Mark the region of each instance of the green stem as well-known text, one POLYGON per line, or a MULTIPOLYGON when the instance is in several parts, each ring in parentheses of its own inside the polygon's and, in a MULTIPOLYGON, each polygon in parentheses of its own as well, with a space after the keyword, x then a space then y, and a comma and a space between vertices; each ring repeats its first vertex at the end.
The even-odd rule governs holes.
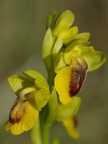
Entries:
POLYGON ((44 124, 42 130, 42 144, 49 144, 49 139, 50 133, 49 135, 50 131, 50 127, 46 124, 44 124))
POLYGON ((51 97, 48 103, 44 108, 41 114, 42 114, 41 117, 42 115, 41 120, 42 120, 41 122, 42 136, 42 144, 49 144, 50 131, 50 127, 51 127, 55 119, 57 114, 58 104, 58 99, 56 94, 56 90, 55 92, 54 88, 51 94, 51 97), (43 120, 44 119, 44 122, 43 120), (43 116, 44 115, 44 117, 43 116), (43 117, 43 119, 42 118, 43 117))
POLYGON ((42 144, 49 144, 49 130, 51 130, 47 127, 46 120, 48 113, 48 109, 47 104, 42 110, 41 112, 40 110, 40 120, 41 134, 42 144))
MULTIPOLYGON (((32 144, 49 144, 50 138, 49 140, 50 132, 50 128, 52 123, 54 119, 52 116, 51 112, 50 112, 48 104, 42 109, 42 111, 40 113, 40 121, 37 122, 35 126, 32 130, 31 134, 32 144), (50 125, 49 123, 50 121, 50 125)), ((54 63, 52 62, 51 68, 52 69, 48 70, 48 83, 50 87, 50 91, 51 89, 54 84, 54 79, 55 75, 54 70, 54 63)))
MULTIPOLYGON (((50 126, 49 123, 47 121, 48 118, 50 113, 48 112, 50 111, 49 108, 48 103, 41 112, 40 115, 41 121, 41 125, 42 139, 42 144, 49 144, 50 139, 49 141, 50 133, 50 128, 51 124, 50 126)), ((51 68, 48 72, 48 83, 50 87, 50 91, 51 89, 51 88, 54 84, 54 79, 55 73, 54 72, 53 65, 51 65, 51 68)))
POLYGON ((42 144, 41 136, 40 125, 40 121, 39 118, 35 125, 31 131, 31 138, 32 144, 42 144))
POLYGON ((54 68, 54 64, 52 62, 51 68, 52 69, 48 70, 48 83, 50 87, 50 91, 53 85, 54 87, 54 79, 55 75, 54 68))

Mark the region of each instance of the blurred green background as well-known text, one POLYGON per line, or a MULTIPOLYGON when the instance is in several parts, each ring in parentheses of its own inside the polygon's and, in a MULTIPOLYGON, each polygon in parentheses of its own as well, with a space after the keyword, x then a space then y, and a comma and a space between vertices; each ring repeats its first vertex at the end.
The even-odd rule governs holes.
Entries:
MULTIPOLYGON (((45 32, 45 24, 47 15, 56 9, 58 13, 67 9, 69 9, 74 13, 76 18, 74 24, 79 27, 79 32, 83 32, 86 31, 91 33, 90 41, 96 50, 103 51, 108 56, 108 50, 107 52, 108 44, 108 0, 0 0, 0 144, 31 144, 29 132, 24 133, 18 136, 14 136, 9 132, 5 132, 3 126, 8 117, 10 109, 16 97, 12 91, 7 83, 7 77, 14 74, 21 74, 21 69, 35 69, 42 73, 46 78, 46 73, 45 68, 41 59, 41 48, 42 42, 45 32)), ((86 81, 82 90, 80 93, 80 97, 82 98, 82 104, 77 116, 78 120, 78 129, 82 137, 78 140, 72 140, 67 134, 64 128, 61 124, 55 122, 51 130, 51 140, 58 136, 63 144, 108 144, 108 79, 108 63, 106 62, 100 69, 88 74, 86 81)))

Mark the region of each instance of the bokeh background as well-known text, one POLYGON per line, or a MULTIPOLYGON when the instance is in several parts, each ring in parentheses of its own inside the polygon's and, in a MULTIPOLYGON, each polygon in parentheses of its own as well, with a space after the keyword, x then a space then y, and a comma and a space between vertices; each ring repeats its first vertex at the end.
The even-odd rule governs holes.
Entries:
MULTIPOLYGON (((47 15, 51 12, 55 10, 59 13, 60 12, 69 9, 74 13, 76 18, 74 24, 79 27, 79 32, 83 32, 86 31, 91 33, 91 37, 90 39, 91 43, 95 48, 96 50, 103 51, 107 56, 108 54, 108 1, 106 0, 0 0, 0 144, 31 144, 30 139, 30 132, 24 133, 18 136, 14 136, 9 132, 5 132, 3 126, 8 117, 9 112, 12 105, 16 97, 13 93, 9 86, 7 82, 7 77, 14 74, 21 74, 21 69, 35 69, 42 73, 46 78, 46 73, 45 68, 41 59, 41 50, 42 42, 45 32, 45 24, 47 15)), ((51 130, 51 140, 58 136, 60 139, 62 144, 108 144, 108 62, 106 62, 101 68, 93 72, 88 74, 86 81, 82 90, 80 93, 80 97, 82 98, 82 104, 80 109, 77 115, 78 121, 78 129, 80 133, 81 137, 79 140, 72 140, 67 134, 63 126, 56 122, 53 126, 51 130)))

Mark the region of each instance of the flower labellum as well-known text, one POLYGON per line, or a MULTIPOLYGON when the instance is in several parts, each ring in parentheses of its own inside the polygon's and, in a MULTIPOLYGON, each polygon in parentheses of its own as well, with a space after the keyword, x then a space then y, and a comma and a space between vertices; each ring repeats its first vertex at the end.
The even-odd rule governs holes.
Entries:
POLYGON ((59 97, 61 103, 66 105, 67 104, 71 102, 72 101, 72 97, 76 95, 80 90, 84 82, 85 76, 86 76, 86 72, 88 67, 86 62, 85 61, 81 59, 77 59, 77 63, 73 65, 67 66, 64 67, 59 70, 55 78, 55 88, 58 93, 59 97))
POLYGON ((36 122, 38 118, 39 111, 34 108, 26 99, 26 101, 22 101, 17 98, 14 105, 13 106, 10 112, 9 119, 6 123, 5 126, 5 128, 7 131, 10 130, 12 134, 17 135, 21 134, 22 132, 30 130, 34 125, 36 122))

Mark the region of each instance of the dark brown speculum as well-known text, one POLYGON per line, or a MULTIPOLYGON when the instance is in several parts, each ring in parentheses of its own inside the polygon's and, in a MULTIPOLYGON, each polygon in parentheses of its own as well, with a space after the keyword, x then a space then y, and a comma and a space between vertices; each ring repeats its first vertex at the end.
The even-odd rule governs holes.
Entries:
POLYGON ((18 99, 16 99, 15 103, 12 108, 10 112, 9 119, 9 120, 12 124, 19 123, 23 116, 25 112, 25 108, 26 102, 27 101, 23 102, 18 99))
POLYGON ((70 82, 70 92, 69 90, 70 97, 75 96, 78 92, 79 94, 80 89, 81 89, 84 82, 86 76, 86 72, 88 67, 86 62, 84 60, 82 64, 80 62, 76 62, 78 63, 74 66, 72 68, 70 82))

